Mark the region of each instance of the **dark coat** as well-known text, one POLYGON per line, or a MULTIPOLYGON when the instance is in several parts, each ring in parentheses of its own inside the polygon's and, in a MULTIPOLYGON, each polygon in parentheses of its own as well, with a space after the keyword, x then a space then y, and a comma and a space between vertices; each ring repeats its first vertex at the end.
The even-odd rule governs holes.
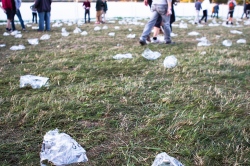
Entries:
POLYGON ((51 10, 51 6, 52 0, 36 0, 34 6, 35 4, 35 8, 36 8, 38 12, 50 12, 51 10))

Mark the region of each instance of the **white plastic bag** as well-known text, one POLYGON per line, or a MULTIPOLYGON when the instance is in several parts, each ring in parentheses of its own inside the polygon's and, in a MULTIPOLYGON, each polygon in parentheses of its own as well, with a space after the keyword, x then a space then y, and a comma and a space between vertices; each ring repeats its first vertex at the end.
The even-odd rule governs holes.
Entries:
POLYGON ((155 52, 151 51, 148 47, 142 54, 143 57, 149 60, 154 60, 160 57, 162 55, 158 52, 155 52))
POLYGON ((152 165, 153 166, 185 166, 182 163, 173 157, 169 156, 166 152, 161 152, 163 153, 158 154, 155 159, 152 165))
POLYGON ((246 43, 246 39, 240 39, 236 41, 238 42, 236 43, 241 44, 245 44, 246 43))
POLYGON ((97 25, 94 29, 94 31, 98 31, 102 29, 98 26, 97 25))
POLYGON ((169 56, 167 56, 164 60, 163 64, 165 68, 172 68, 176 66, 178 61, 177 62, 177 58, 173 55, 169 56))
POLYGON ((107 35, 111 36, 115 36, 115 33, 113 32, 111 32, 107 35))
POLYGON ((193 31, 189 33, 188 34, 188 35, 193 36, 199 35, 199 33, 194 31, 193 31))
POLYGON ((81 29, 80 30, 77 26, 73 32, 74 33, 81 33, 82 32, 81 29))
POLYGON ((130 34, 126 36, 128 37, 126 38, 135 38, 136 34, 130 34))
POLYGON ((132 54, 130 53, 126 53, 128 54, 118 54, 114 56, 113 55, 113 59, 119 60, 120 59, 127 59, 125 58, 131 59, 132 58, 132 54))
POLYGON ((65 165, 75 163, 83 162, 87 162, 88 160, 85 149, 84 149, 72 138, 68 135, 64 133, 59 133, 57 128, 56 130, 51 130, 45 134, 40 154, 40 159, 41 165, 45 165, 41 163, 43 162, 41 161, 47 160, 51 162, 55 165, 65 165))
POLYGON ((35 39, 28 39, 29 44, 33 45, 37 45, 39 42, 37 38, 33 38, 35 39))
POLYGON ((232 45, 232 41, 230 40, 225 40, 221 43, 225 46, 230 47, 232 45))
POLYGON ((50 35, 46 34, 45 34, 39 39, 42 40, 48 40, 50 37, 50 35))
POLYGON ((32 75, 23 75, 25 76, 21 76, 20 79, 20 88, 21 88, 25 87, 30 86, 34 89, 37 89, 42 87, 43 86, 47 86, 48 84, 48 82, 49 78, 45 77, 36 76, 32 75))
POLYGON ((84 30, 81 34, 81 35, 86 36, 88 33, 85 31, 84 30))
POLYGON ((25 49, 25 46, 21 45, 17 45, 19 46, 13 46, 9 49, 12 50, 21 50, 25 49))

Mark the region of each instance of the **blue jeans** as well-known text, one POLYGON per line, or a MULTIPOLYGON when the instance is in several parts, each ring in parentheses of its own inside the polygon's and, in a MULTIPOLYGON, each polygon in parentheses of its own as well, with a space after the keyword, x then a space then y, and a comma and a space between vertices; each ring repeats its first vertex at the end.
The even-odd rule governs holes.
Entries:
POLYGON ((90 22, 90 10, 89 9, 85 9, 85 24, 86 22, 86 17, 88 14, 88 22, 90 22))
POLYGON ((42 31, 44 30, 44 21, 45 23, 45 29, 46 31, 50 31, 50 12, 38 12, 39 20, 39 29, 37 30, 42 31))
MULTIPOLYGON (((22 29, 25 29, 24 21, 23 20, 19 9, 17 9, 16 12, 16 14, 21 25, 22 29)), ((13 31, 17 29, 16 28, 14 22, 14 18, 11 22, 12 25, 12 29, 13 31)))
POLYGON ((155 24, 159 16, 161 16, 163 22, 164 34, 164 38, 166 42, 171 42, 171 38, 170 35, 171 31, 170 26, 170 16, 172 15, 166 16, 168 7, 166 3, 166 5, 160 5, 154 4, 153 6, 152 4, 151 10, 152 12, 151 17, 147 24, 145 26, 142 34, 140 38, 141 41, 146 41, 147 38, 151 32, 151 31, 155 24))

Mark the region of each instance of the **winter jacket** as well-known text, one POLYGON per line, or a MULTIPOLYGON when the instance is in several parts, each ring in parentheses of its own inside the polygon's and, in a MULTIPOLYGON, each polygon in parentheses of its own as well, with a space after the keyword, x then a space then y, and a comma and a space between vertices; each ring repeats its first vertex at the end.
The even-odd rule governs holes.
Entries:
POLYGON ((51 10, 51 6, 52 0, 36 0, 34 6, 35 4, 35 7, 39 13, 42 12, 50 12, 51 10))

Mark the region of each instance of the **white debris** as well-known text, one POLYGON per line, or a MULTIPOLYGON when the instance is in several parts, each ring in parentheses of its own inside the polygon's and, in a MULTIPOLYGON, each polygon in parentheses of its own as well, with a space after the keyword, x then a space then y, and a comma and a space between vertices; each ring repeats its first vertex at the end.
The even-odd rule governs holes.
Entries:
POLYGON ((119 29, 121 28, 118 26, 113 27, 118 30, 119 29))
POLYGON ((15 38, 21 38, 22 36, 22 34, 17 34, 16 33, 15 38))
POLYGON ((81 33, 82 32, 80 28, 76 27, 74 31, 72 32, 75 33, 81 33))
POLYGON ((171 32, 170 36, 173 37, 175 37, 179 35, 177 34, 176 34, 172 32, 171 32))
POLYGON ((126 38, 135 38, 136 34, 130 34, 126 36, 128 37, 126 38))
POLYGON ((106 25, 101 28, 103 29, 108 29, 108 25, 107 27, 106 25))
POLYGON ((221 43, 225 46, 230 47, 232 45, 232 41, 230 40, 225 40, 221 43))
POLYGON ((129 59, 133 58, 131 53, 126 53, 128 54, 118 54, 114 56, 113 55, 113 59, 119 60, 122 59, 129 59))
POLYGON ((163 152, 159 154, 158 154, 155 159, 152 165, 150 166, 185 166, 182 163, 173 157, 169 156, 167 153, 163 152))
POLYGON ((172 68, 176 66, 177 64, 177 58, 173 55, 169 56, 167 56, 164 60, 163 64, 165 68, 172 68))
POLYGON ((45 77, 36 76, 32 75, 23 75, 25 76, 21 76, 20 79, 20 88, 21 88, 25 87, 30 86, 34 89, 37 89, 42 87, 43 86, 48 86, 48 82, 49 78, 45 77))
POLYGON ((81 35, 86 36, 88 33, 85 31, 84 30, 81 34, 81 35))
POLYGON ((3 44, 0 44, 0 47, 5 47, 7 45, 3 44))
POLYGON ((97 25, 94 29, 94 31, 98 31, 102 29, 98 26, 97 25))
POLYGON ((33 45, 37 45, 39 43, 38 38, 33 38, 35 39, 28 39, 29 44, 33 45))
POLYGON ((32 26, 32 29, 37 30, 40 28, 37 26, 32 26))
POLYGON ((242 32, 240 31, 234 30, 229 31, 234 34, 242 34, 242 32))
POLYGON ((193 31, 189 33, 188 34, 188 35, 193 36, 199 35, 199 33, 194 31, 193 31))
POLYGON ((162 55, 158 52, 155 52, 151 51, 148 47, 142 54, 143 57, 149 60, 154 60, 160 57, 162 55))
POLYGON ((3 36, 9 36, 10 34, 6 32, 5 33, 4 31, 3 36))
POLYGON ((12 50, 21 50, 25 49, 25 46, 21 45, 17 45, 19 46, 13 46, 9 49, 12 50))
POLYGON ((237 43, 241 44, 245 44, 246 42, 246 40, 244 39, 241 39, 237 40, 237 43))
POLYGON ((115 33, 113 32, 111 32, 107 35, 111 36, 115 36, 115 33))
POLYGON ((50 37, 50 35, 46 34, 45 34, 39 39, 42 40, 48 40, 50 37))

